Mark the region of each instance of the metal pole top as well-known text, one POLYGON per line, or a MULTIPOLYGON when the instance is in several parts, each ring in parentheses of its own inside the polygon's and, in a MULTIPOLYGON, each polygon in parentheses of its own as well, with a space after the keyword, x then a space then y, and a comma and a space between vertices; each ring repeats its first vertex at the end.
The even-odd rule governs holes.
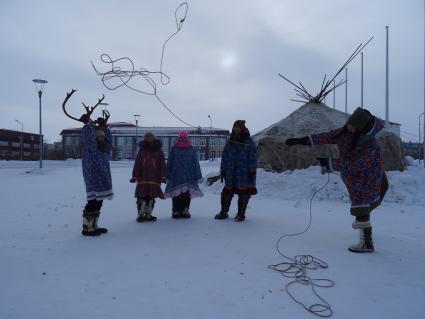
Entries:
POLYGON ((49 82, 47 80, 39 79, 33 79, 32 81, 36 83, 45 84, 49 82))
POLYGON ((33 79, 32 81, 34 82, 36 89, 39 94, 40 99, 41 98, 41 94, 42 94, 44 88, 44 84, 48 83, 48 81, 47 80, 39 79, 33 79))

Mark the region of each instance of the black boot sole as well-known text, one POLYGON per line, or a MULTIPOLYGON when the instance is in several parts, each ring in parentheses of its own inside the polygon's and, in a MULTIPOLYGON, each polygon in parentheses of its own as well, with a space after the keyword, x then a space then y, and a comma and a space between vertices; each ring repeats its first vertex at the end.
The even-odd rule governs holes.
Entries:
POLYGON ((229 218, 229 216, 227 215, 223 216, 225 215, 216 215, 214 218, 214 219, 219 220, 224 220, 229 218))
POLYGON ((81 233, 84 236, 91 236, 89 237, 100 236, 101 234, 101 233, 97 231, 88 231, 82 230, 81 233))
POLYGON ((349 251, 355 253, 361 254, 366 253, 373 253, 374 251, 374 249, 372 250, 363 251, 353 250, 349 248, 348 249, 349 251))

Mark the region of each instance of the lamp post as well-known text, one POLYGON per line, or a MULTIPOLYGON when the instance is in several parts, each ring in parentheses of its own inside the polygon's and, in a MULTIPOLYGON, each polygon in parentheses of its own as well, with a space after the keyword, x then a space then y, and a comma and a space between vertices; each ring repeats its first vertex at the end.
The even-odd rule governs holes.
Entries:
POLYGON ((133 153, 133 158, 135 158, 135 154, 137 149, 138 129, 138 118, 141 116, 138 114, 134 114, 133 116, 135 119, 136 129, 135 136, 136 134, 135 139, 135 145, 133 153))
POLYGON ((24 131, 23 127, 23 123, 18 120, 15 119, 15 121, 19 123, 21 126, 21 140, 20 138, 21 142, 20 140, 21 144, 20 142, 21 146, 21 153, 20 151, 21 162, 23 159, 23 129, 24 131))
POLYGON ((386 28, 386 76, 385 95, 385 123, 388 128, 389 122, 389 28, 387 25, 386 28))
POLYGON ((208 117, 210 120, 210 136, 212 133, 212 119, 210 115, 208 115, 208 117))
POLYGON ((34 82, 36 90, 38 94, 39 100, 39 155, 40 169, 42 168, 43 164, 42 162, 43 158, 43 147, 42 126, 42 120, 41 103, 41 99, 44 87, 44 85, 49 82, 48 81, 41 79, 33 79, 32 81, 34 82))
POLYGON ((210 115, 208 113, 208 117, 210 121, 210 129, 208 143, 208 158, 209 156, 211 161, 212 160, 214 159, 211 159, 210 153, 210 149, 212 136, 212 119, 210 115))
MULTIPOLYGON (((420 166, 421 157, 421 153, 420 155, 421 151, 421 118, 424 114, 424 112, 419 115, 419 132, 418 130, 419 135, 417 136, 419 136, 418 147, 418 156, 419 164, 420 166)), ((425 130, 424 132, 424 137, 425 135, 425 130)))
POLYGON ((363 69, 363 60, 364 60, 363 56, 363 52, 361 52, 361 101, 360 105, 362 109, 364 106, 364 102, 363 98, 364 94, 364 85, 363 78, 364 80, 363 69))

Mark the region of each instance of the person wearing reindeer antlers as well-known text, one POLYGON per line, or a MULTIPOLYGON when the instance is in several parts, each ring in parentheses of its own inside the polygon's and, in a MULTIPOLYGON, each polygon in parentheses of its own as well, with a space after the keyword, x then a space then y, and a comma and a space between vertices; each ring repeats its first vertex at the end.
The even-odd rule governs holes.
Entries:
POLYGON ((98 236, 107 232, 106 228, 98 227, 98 222, 102 205, 104 199, 113 199, 112 183, 109 159, 112 145, 112 136, 107 124, 110 115, 108 111, 103 111, 103 117, 99 117, 96 121, 92 121, 90 117, 94 110, 103 101, 104 96, 100 99, 96 105, 92 107, 87 106, 83 103, 86 110, 86 114, 84 114, 78 119, 67 113, 65 106, 67 101, 76 90, 72 90, 66 97, 62 105, 63 111, 67 116, 84 124, 81 133, 82 155, 82 169, 86 190, 87 202, 83 211, 83 218, 82 235, 87 236, 98 236))
POLYGON ((359 230, 360 238, 359 243, 351 246, 347 249, 353 252, 374 252, 374 247, 372 236, 372 227, 369 214, 380 205, 389 186, 382 163, 381 151, 374 136, 384 127, 384 121, 375 117, 367 109, 357 108, 349 118, 344 127, 333 130, 329 132, 311 135, 300 138, 291 138, 286 141, 287 146, 302 145, 313 146, 319 144, 338 144, 339 158, 318 158, 323 172, 339 171, 342 179, 348 190, 351 202, 350 212, 355 218, 352 227, 359 230))
POLYGON ((250 136, 250 132, 246 126, 244 120, 237 120, 234 123, 231 135, 224 148, 222 155, 220 171, 221 171, 221 177, 224 178, 225 184, 221 194, 221 209, 219 213, 215 215, 215 219, 221 220, 229 218, 228 213, 234 193, 238 195, 238 210, 234 220, 240 222, 245 221, 245 215, 248 203, 251 196, 257 194, 256 183, 256 176, 257 162, 256 147, 250 136))

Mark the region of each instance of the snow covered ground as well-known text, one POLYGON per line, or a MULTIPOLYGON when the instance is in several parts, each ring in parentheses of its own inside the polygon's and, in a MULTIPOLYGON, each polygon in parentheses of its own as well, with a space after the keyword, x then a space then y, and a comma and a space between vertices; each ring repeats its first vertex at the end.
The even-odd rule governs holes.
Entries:
MULTIPOLYGON (((85 202, 80 160, 46 162, 43 171, 36 169, 38 163, 0 161, 0 318, 186 318, 315 318, 287 296, 283 289, 288 280, 266 267, 285 260, 276 253, 275 242, 281 234, 301 231, 308 221, 309 199, 313 191, 328 180, 316 168, 279 174, 258 171, 259 195, 252 198, 245 223, 236 223, 231 220, 217 221, 212 218, 219 211, 220 182, 208 187, 203 184, 204 198, 193 200, 191 220, 172 220, 170 201, 158 201, 154 211, 159 220, 155 223, 137 223, 133 184, 128 183, 133 162, 112 162, 112 171, 115 195, 114 200, 105 202, 100 224, 109 228, 110 233, 96 238, 85 238, 80 235, 82 206, 85 202)), ((352 230, 347 194, 338 176, 331 174, 329 186, 319 193, 313 203, 313 223, 309 233, 282 241, 281 249, 290 256, 309 253, 329 263, 329 268, 308 273, 313 277, 332 279, 337 284, 329 289, 316 289, 332 306, 335 318, 425 318, 425 309, 422 304, 425 297, 425 172, 423 168, 411 166, 406 172, 390 172, 389 177, 391 187, 383 205, 372 216, 376 254, 359 255, 348 252, 347 246, 357 241, 357 232, 352 230)), ((307 287, 294 289, 294 295, 308 303, 317 302, 307 287)), ((218 162, 203 162, 202 166, 205 176, 218 170, 218 162)), ((233 215, 236 208, 234 202, 231 209, 233 215)))

